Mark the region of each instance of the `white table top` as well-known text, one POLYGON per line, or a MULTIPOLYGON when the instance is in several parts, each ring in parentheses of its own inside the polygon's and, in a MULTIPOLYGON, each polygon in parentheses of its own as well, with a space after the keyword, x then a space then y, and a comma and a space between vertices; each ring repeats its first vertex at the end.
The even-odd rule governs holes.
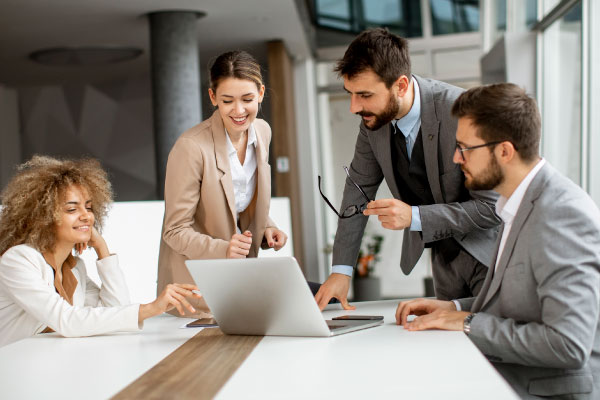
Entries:
MULTIPOLYGON (((518 398, 493 367, 462 332, 429 331, 425 332, 409 332, 394 324, 394 316, 397 300, 357 303, 356 314, 385 315, 385 325, 329 338, 265 337, 217 395, 218 399, 260 398, 285 399, 294 398, 362 398, 465 399, 514 399, 518 398)), ((55 334, 38 335, 0 348, 0 395, 4 398, 18 399, 41 398, 104 399, 116 394, 197 333, 198 329, 178 329, 186 320, 165 315, 148 320, 143 331, 136 334, 120 334, 83 338, 63 338, 55 334), (65 379, 69 381, 68 385, 56 385, 65 379)), ((347 314, 336 305, 323 312, 326 318, 347 314)))
POLYGON ((127 333, 80 338, 65 338, 55 333, 37 335, 0 348, 0 398, 13 399, 106 399, 116 394, 163 359, 197 333, 199 329, 179 329, 188 319, 181 319, 166 314, 146 320, 143 331, 138 333, 127 333), (67 379, 68 385, 61 384, 67 379))
POLYGON ((326 319, 345 314, 384 315, 384 325, 364 330, 329 338, 307 338, 265 337, 217 395, 218 399, 260 398, 285 399, 295 398, 302 399, 328 398, 345 399, 390 398, 419 399, 478 399, 519 399, 508 384, 465 335, 461 332, 436 331, 410 332, 395 324, 395 312, 398 300, 355 303, 357 310, 349 312, 340 309, 339 305, 330 305, 324 313, 326 319))

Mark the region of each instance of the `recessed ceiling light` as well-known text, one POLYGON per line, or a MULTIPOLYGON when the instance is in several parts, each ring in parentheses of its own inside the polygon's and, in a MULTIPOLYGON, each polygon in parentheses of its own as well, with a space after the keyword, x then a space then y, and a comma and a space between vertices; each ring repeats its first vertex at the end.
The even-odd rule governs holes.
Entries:
POLYGON ((132 47, 114 47, 92 46, 84 47, 70 47, 43 49, 32 52, 29 56, 30 59, 41 64, 57 66, 98 66, 112 64, 132 60, 140 56, 144 52, 141 49, 132 47))

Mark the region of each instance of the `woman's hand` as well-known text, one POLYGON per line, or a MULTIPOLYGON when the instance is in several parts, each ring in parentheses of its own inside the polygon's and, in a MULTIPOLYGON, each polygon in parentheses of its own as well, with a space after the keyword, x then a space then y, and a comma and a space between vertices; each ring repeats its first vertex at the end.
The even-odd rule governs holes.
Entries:
POLYGON ((250 248, 252 243, 252 234, 250 231, 246 231, 242 234, 234 234, 230 240, 226 255, 227 258, 245 258, 249 253, 250 248))
POLYGON ((92 230, 90 240, 86 243, 77 243, 75 246, 75 250, 80 254, 89 247, 93 248, 97 252, 98 259, 102 259, 110 255, 107 245, 104 239, 96 229, 96 228, 92 226, 91 229, 92 230))
POLYGON ((269 247, 277 251, 281 249, 285 245, 287 241, 287 235, 282 231, 276 228, 269 227, 265 229, 264 236, 266 240, 269 247))
POLYGON ((188 310, 193 313, 197 310, 186 300, 186 297, 201 298, 202 296, 196 292, 197 288, 194 284, 176 284, 168 284, 156 300, 151 303, 140 305, 138 317, 138 322, 140 323, 146 319, 163 313, 175 308, 176 308, 181 315, 185 315, 184 307, 188 310))

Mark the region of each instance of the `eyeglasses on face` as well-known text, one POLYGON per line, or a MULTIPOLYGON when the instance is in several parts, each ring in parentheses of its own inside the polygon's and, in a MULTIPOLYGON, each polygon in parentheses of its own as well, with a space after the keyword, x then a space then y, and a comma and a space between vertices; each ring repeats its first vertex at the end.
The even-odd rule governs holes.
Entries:
POLYGON ((489 142, 482 144, 474 146, 468 147, 462 147, 460 143, 456 143, 456 149, 461 157, 462 161, 466 161, 463 153, 466 151, 473 150, 479 148, 491 146, 504 142, 505 141, 492 141, 494 142, 489 142))
POLYGON ((344 169, 350 181, 360 192, 366 201, 364 204, 358 205, 351 205, 347 207, 342 213, 338 212, 337 210, 323 193, 321 186, 321 182, 322 178, 319 174, 318 179, 319 190, 322 197, 327 204, 335 213, 340 218, 349 218, 357 214, 362 213, 366 209, 369 202, 371 201, 364 191, 350 176, 348 168, 344 165, 344 169))

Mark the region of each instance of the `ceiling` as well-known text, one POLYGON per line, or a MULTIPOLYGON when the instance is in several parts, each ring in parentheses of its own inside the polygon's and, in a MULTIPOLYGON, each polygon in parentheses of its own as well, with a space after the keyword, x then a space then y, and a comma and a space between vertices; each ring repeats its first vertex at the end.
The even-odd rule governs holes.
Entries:
POLYGON ((279 39, 283 40, 290 54, 297 59, 307 58, 311 52, 297 6, 298 0, 56 0, 0 0, 0 84, 8 86, 31 86, 81 80, 88 81, 111 80, 135 74, 147 74, 149 70, 149 26, 146 14, 157 11, 180 10, 201 11, 207 15, 198 20, 198 37, 201 66, 206 67, 210 59, 224 51, 239 49, 251 51, 265 66, 266 54, 265 45, 267 41, 279 39), (60 67, 37 64, 27 58, 31 52, 45 48, 82 46, 131 46, 140 48, 145 52, 136 60, 106 66, 78 67, 74 66, 60 67))

